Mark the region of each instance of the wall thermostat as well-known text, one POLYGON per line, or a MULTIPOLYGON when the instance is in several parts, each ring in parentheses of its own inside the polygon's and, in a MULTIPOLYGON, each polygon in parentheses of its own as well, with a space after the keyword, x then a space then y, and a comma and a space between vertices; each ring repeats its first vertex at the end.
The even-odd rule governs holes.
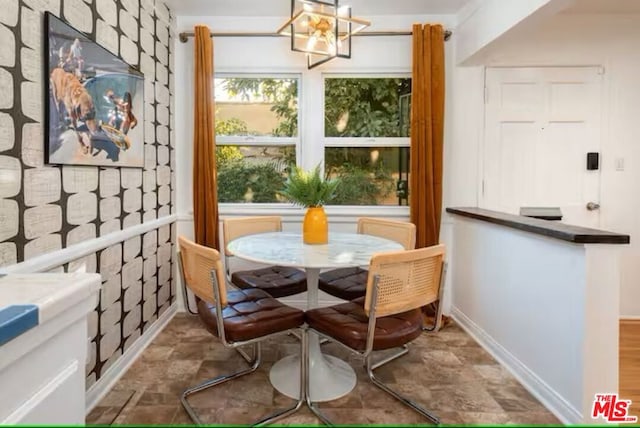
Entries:
POLYGON ((587 164, 586 169, 589 170, 598 170, 599 168, 599 153, 597 152, 590 152, 588 153, 587 154, 587 164))

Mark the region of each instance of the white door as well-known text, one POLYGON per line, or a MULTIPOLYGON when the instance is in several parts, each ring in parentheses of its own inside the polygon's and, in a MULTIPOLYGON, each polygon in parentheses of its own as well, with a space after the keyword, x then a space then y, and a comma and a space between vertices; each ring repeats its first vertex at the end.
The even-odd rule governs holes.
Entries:
POLYGON ((521 207, 560 207, 564 223, 593 227, 599 227, 600 159, 597 170, 587 170, 587 152, 599 153, 601 136, 602 73, 600 67, 542 67, 538 68, 488 68, 486 72, 484 156, 483 161, 483 180, 480 201, 480 207, 517 214, 521 207))

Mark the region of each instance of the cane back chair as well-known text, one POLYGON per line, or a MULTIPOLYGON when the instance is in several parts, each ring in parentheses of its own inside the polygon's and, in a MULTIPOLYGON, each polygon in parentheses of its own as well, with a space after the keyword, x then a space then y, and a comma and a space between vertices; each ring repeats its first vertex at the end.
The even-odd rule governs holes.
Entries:
MULTIPOLYGON (((188 397, 199 392, 256 371, 261 363, 261 341, 277 335, 296 331, 301 338, 301 355, 306 355, 306 335, 302 327, 304 320, 304 312, 285 305, 261 290, 257 289, 239 290, 227 292, 224 273, 219 252, 214 249, 202 246, 180 236, 178 240, 179 246, 179 264, 183 282, 198 298, 198 314, 209 332, 218 337, 224 346, 235 349, 249 363, 250 367, 232 374, 220 376, 203 382, 184 391, 181 397, 181 403, 194 423, 201 424, 201 420, 193 407, 189 404, 188 397), (251 356, 239 347, 251 344, 252 349, 251 356)), ((277 412, 258 421, 254 425, 266 425, 297 411, 304 402, 306 375, 301 369, 301 384, 300 399, 291 407, 277 412)))
MULTIPOLYGON (((421 307, 442 297, 442 274, 445 250, 443 244, 422 249, 381 253, 374 255, 370 261, 369 272, 365 297, 360 299, 330 307, 313 309, 306 312, 305 318, 309 328, 320 335, 340 344, 363 357, 368 376, 373 384, 416 411, 433 423, 438 424, 440 420, 429 411, 385 385, 375 375, 374 370, 408 352, 406 345, 422 334, 422 318, 421 307), (374 351, 403 347, 405 352, 395 354, 380 361, 374 362, 372 356, 374 351)), ((313 412, 325 423, 332 424, 318 407, 310 401, 307 393, 307 403, 313 412)))
MULTIPOLYGON (((368 271, 360 267, 347 267, 333 270, 323 273, 319 276, 319 289, 333 296, 346 300, 353 300, 364 296, 366 291, 368 271)), ((401 244, 407 250, 411 250, 415 248, 416 236, 416 227, 412 223, 376 218, 362 217, 358 219, 357 233, 371 235, 395 241, 401 244)))

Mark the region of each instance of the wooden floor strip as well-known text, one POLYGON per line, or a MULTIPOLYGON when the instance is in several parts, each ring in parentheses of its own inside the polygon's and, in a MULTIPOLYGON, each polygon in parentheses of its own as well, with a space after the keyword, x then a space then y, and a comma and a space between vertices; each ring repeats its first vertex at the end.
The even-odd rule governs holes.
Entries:
POLYGON ((622 399, 632 399, 631 414, 640 417, 640 320, 621 320, 620 324, 619 373, 620 389, 619 393, 622 399))

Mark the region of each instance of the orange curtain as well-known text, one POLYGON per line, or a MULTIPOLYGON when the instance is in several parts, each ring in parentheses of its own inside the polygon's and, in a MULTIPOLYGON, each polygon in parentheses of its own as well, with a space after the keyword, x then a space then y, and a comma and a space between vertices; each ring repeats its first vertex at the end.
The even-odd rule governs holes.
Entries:
POLYGON ((415 224, 417 229, 416 248, 431 246, 439 243, 439 238, 442 204, 443 144, 445 78, 444 61, 444 30, 441 25, 415 24, 413 28, 413 57, 412 80, 411 123, 410 172, 410 210, 411 222, 415 224))
POLYGON ((195 28, 195 50, 194 55, 195 67, 194 110, 193 173, 194 223, 195 241, 199 244, 214 248, 219 250, 218 210, 214 118, 214 102, 212 89, 213 75, 213 45, 209 28, 198 24, 195 28))

